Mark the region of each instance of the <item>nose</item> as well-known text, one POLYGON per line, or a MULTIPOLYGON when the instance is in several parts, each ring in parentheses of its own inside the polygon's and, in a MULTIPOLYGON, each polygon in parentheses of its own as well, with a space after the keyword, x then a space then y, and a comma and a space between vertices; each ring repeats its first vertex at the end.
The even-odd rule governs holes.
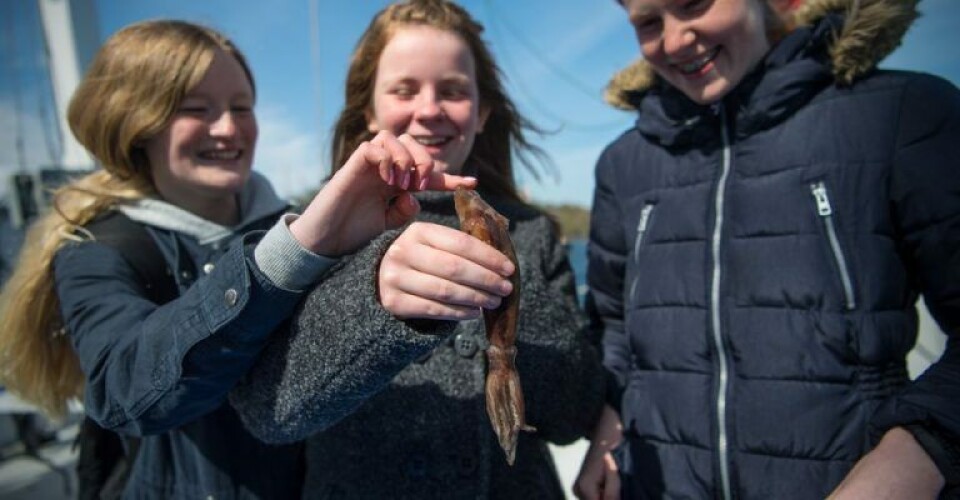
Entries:
POLYGON ((235 118, 231 110, 225 110, 210 124, 210 134, 215 137, 229 137, 235 135, 237 131, 237 126, 235 118))
POLYGON ((693 26, 688 22, 668 16, 663 20, 663 28, 661 40, 663 51, 669 57, 674 57, 681 56, 693 46, 696 40, 696 33, 693 26))
POLYGON ((428 90, 421 92, 418 99, 416 113, 417 118, 421 120, 426 120, 437 119, 443 115, 442 103, 436 91, 428 90))

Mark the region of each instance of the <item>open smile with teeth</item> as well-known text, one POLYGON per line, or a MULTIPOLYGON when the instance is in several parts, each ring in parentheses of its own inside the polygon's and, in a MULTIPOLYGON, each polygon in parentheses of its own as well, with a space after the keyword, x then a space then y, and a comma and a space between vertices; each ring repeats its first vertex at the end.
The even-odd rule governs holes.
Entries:
POLYGON ((679 69, 682 74, 693 74, 697 73, 714 60, 719 51, 719 48, 714 48, 697 59, 687 62, 674 64, 675 67, 679 69))
POLYGON ((235 160, 241 157, 242 151, 238 149, 233 149, 229 150, 223 150, 205 151, 198 154, 199 157, 206 160, 235 160))
POLYGON ((451 137, 447 136, 414 136, 414 139, 420 144, 426 146, 441 146, 445 144, 451 140, 451 137))

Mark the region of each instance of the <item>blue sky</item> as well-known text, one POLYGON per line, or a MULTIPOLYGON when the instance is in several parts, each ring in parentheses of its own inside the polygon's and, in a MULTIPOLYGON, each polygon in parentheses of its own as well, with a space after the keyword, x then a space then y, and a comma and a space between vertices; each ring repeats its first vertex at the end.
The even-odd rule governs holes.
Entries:
MULTIPOLYGON (((349 55, 373 14, 390 2, 381 0, 95 0, 101 40, 126 24, 139 20, 162 17, 188 19, 215 27, 234 39, 250 60, 258 84, 258 116, 262 130, 255 166, 272 180, 283 195, 293 196, 316 186, 329 170, 327 156, 330 128, 342 102, 342 85, 349 55)), ((526 172, 518 177, 523 188, 534 200, 551 203, 573 203, 589 207, 593 185, 593 165, 601 149, 634 121, 633 114, 612 110, 602 100, 603 89, 612 74, 636 58, 639 52, 623 11, 613 0, 469 0, 461 3, 486 27, 485 35, 507 79, 508 89, 522 112, 550 134, 534 139, 552 156, 553 166, 537 181, 526 172)), ((21 129, 25 145, 24 155, 16 156, 14 140, 6 131, 0 139, 0 172, 8 171, 23 162, 29 169, 49 162, 58 140, 45 138, 43 130, 50 130, 49 105, 42 104, 45 85, 38 48, 38 17, 32 0, 0 0, 0 27, 5 32, 0 49, 0 130, 21 129), (11 82, 18 82, 19 112, 12 97, 11 82)), ((922 18, 915 24, 902 45, 882 66, 934 72, 960 85, 960 35, 956 27, 960 21, 960 0, 921 0, 922 18)))

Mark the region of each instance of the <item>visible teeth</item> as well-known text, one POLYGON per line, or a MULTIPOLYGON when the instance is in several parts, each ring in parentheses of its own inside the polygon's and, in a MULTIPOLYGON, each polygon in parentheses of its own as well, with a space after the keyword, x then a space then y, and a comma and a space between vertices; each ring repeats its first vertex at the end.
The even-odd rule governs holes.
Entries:
POLYGON ((239 158, 240 154, 240 150, 220 150, 216 151, 209 151, 201 153, 200 156, 207 159, 220 160, 233 160, 239 158))
POLYGON ((699 71, 701 69, 712 60, 716 53, 716 49, 707 53, 699 59, 691 62, 679 65, 680 70, 685 73, 691 73, 699 71))
POLYGON ((423 145, 430 146, 443 144, 447 139, 443 137, 424 137, 416 137, 415 140, 419 143, 423 145))

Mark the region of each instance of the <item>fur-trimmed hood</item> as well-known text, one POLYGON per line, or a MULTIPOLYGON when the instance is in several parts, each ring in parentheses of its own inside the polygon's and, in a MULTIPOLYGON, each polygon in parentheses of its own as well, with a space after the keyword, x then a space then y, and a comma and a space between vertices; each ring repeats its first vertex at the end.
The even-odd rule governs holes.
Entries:
MULTIPOLYGON (((813 25, 831 13, 840 13, 844 15, 845 21, 830 48, 831 66, 835 80, 842 84, 848 84, 871 70, 900 45, 903 36, 919 14, 916 8, 919 0, 805 0, 794 14, 793 22, 797 27, 813 25)), ((607 102, 617 108, 628 110, 636 109, 636 94, 645 92, 655 84, 657 76, 647 63, 641 59, 614 75, 607 87, 604 98, 607 102)))

